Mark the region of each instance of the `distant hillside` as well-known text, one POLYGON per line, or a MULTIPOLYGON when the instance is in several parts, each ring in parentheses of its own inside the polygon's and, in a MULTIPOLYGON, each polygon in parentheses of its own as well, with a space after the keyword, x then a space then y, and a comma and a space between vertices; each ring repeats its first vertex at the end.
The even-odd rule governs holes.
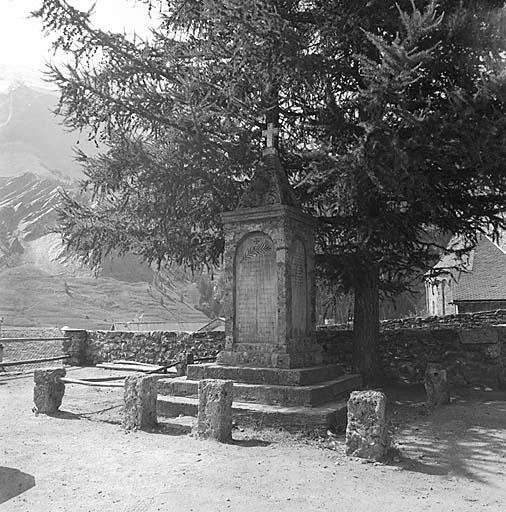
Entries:
POLYGON ((57 95, 49 91, 27 86, 19 83, 11 83, 9 87, 4 86, 0 92, 0 176, 14 176, 27 172, 46 177, 54 177, 67 181, 71 178, 81 177, 82 173, 75 161, 73 148, 78 147, 91 154, 96 152, 95 146, 87 140, 86 135, 71 133, 61 125, 61 119, 56 117, 52 112, 56 107, 58 99, 57 95))
POLYGON ((62 245, 60 236, 52 231, 56 222, 55 207, 59 201, 59 190, 63 183, 27 173, 19 176, 0 179, 0 315, 8 326, 62 326, 107 328, 115 321, 134 321, 142 317, 142 321, 199 322, 205 323, 209 319, 194 307, 200 300, 198 288, 185 274, 165 271, 163 276, 132 256, 106 260, 98 277, 67 254, 62 245))
POLYGON ((207 317, 193 306, 200 303, 199 287, 183 274, 166 271, 161 275, 134 257, 110 258, 105 262, 98 277, 65 252, 59 235, 53 232, 56 220, 55 207, 59 201, 59 192, 62 187, 72 190, 76 179, 82 177, 82 172, 74 160, 74 147, 78 147, 89 154, 96 154, 97 148, 83 135, 69 132, 52 112, 57 105, 58 95, 50 91, 12 81, 0 69, 0 315, 8 326, 44 326, 109 327, 113 321, 135 321, 141 317, 146 321, 208 321, 207 317))
POLYGON ((141 317, 143 321, 200 322, 204 323, 209 319, 189 304, 169 298, 152 289, 147 282, 128 283, 111 278, 77 277, 48 274, 34 266, 28 265, 21 266, 0 271, 0 315, 4 317, 6 325, 30 327, 39 326, 70 326, 78 328, 109 328, 114 321, 134 321, 141 317))

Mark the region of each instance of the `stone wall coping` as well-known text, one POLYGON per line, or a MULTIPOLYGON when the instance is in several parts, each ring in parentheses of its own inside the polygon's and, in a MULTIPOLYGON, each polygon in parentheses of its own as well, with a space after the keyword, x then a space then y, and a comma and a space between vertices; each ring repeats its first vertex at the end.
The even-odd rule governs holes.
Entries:
POLYGON ((221 218, 224 223, 249 222, 253 220, 260 220, 279 217, 286 216, 314 227, 319 222, 312 216, 304 213, 291 206, 283 205, 270 205, 272 206, 267 206, 248 208, 243 208, 221 214, 221 218))
POLYGON ((193 337, 206 336, 213 335, 215 332, 217 337, 219 334, 224 335, 223 331, 210 331, 206 332, 204 331, 200 332, 196 331, 165 331, 161 330, 151 331, 113 331, 105 329, 94 329, 88 330, 84 329, 82 330, 86 332, 92 334, 96 333, 105 334, 137 334, 140 336, 152 336, 155 334, 161 334, 178 336, 179 335, 188 334, 193 337))

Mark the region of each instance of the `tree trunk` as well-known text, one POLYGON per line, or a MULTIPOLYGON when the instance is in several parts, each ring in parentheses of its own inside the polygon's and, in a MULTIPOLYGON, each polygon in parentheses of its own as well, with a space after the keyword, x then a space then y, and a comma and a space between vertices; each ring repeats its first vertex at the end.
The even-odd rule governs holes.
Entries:
POLYGON ((360 266, 355 279, 353 347, 354 365, 361 375, 366 386, 376 386, 381 383, 382 377, 379 354, 379 273, 377 265, 372 264, 360 266))

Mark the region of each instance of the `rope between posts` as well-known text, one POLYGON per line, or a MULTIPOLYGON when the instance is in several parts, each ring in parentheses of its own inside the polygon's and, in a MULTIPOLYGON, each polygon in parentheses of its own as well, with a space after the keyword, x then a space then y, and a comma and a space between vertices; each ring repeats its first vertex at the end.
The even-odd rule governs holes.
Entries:
POLYGON ((59 380, 66 384, 76 384, 95 387, 124 387, 124 384, 119 382, 101 382, 93 381, 78 379, 74 379, 65 377, 61 377, 59 380))

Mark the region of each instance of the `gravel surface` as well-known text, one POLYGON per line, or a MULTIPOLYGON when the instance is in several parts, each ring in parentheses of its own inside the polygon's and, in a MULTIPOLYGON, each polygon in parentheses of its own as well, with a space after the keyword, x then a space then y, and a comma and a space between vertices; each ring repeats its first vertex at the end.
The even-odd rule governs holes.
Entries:
MULTIPOLYGON (((398 449, 388 464, 368 463, 344 456, 344 436, 310 438, 272 431, 234 430, 234 443, 228 444, 197 440, 190 435, 173 434, 164 426, 157 431, 125 433, 120 426, 122 390, 115 388, 95 388, 68 384, 60 413, 53 416, 38 415, 32 412, 33 377, 0 378, 0 511, 5 512, 81 512, 228 511, 330 511, 362 512, 397 511, 506 511, 506 394, 487 391, 455 393, 451 404, 427 415, 420 390, 388 389, 390 426, 398 449)), ((113 372, 87 368, 70 370, 67 376, 78 377, 109 375, 113 372)))

